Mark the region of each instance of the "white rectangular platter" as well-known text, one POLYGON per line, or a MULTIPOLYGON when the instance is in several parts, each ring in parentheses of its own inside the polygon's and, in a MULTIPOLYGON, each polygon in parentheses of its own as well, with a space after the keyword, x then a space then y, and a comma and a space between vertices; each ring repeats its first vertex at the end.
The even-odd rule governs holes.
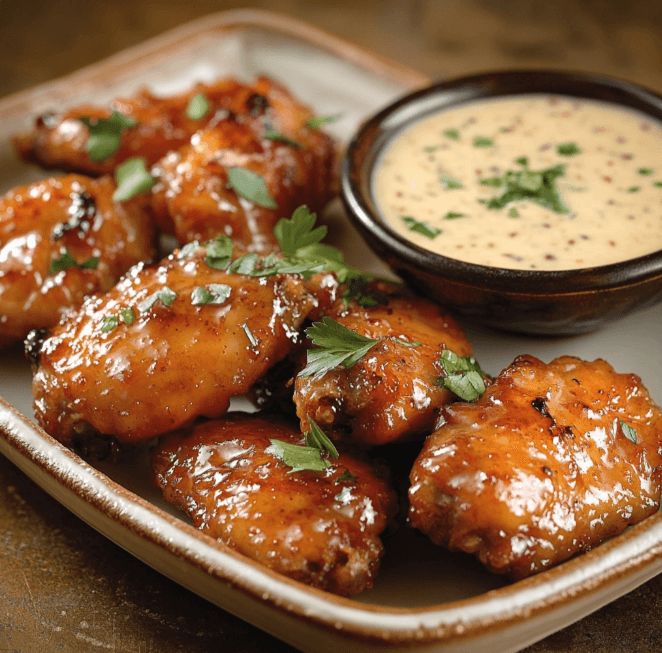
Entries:
MULTIPOLYGON (((304 651, 497 651, 506 653, 518 650, 575 621, 662 571, 662 518, 658 514, 594 550, 531 579, 513 584, 487 573, 470 557, 446 552, 404 528, 389 542, 381 573, 374 588, 352 600, 339 598, 286 579, 227 549, 201 533, 164 502, 148 481, 145 456, 138 456, 127 465, 103 464, 94 469, 31 423, 30 368, 19 347, 0 354, 0 436, 0 450, 49 493, 91 525, 154 568, 211 601, 304 651)), ((18 163, 12 151, 10 135, 27 127, 38 113, 87 101, 102 103, 114 97, 133 94, 143 84, 160 95, 179 92, 197 81, 210 81, 230 75, 247 80, 264 73, 283 83, 319 114, 343 114, 328 130, 345 144, 362 120, 400 95, 427 82, 426 77, 296 21, 264 12, 225 12, 188 25, 72 75, 0 101, 0 191, 46 176, 40 170, 18 163)), ((662 402, 662 305, 631 316, 596 334, 561 339, 512 336, 474 327, 467 329, 482 367, 494 375, 520 354, 529 353, 546 361, 563 354, 607 359, 619 372, 637 372, 658 402, 662 402)), ((348 224, 337 201, 327 211, 334 243, 343 249, 350 263, 371 271, 384 270, 348 224)), ((240 398, 235 407, 247 407, 240 398)))

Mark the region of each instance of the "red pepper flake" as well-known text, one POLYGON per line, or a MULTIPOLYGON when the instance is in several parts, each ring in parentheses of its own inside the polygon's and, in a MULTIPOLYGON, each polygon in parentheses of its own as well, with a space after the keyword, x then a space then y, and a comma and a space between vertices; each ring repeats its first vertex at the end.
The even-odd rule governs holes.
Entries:
POLYGON ((562 111, 560 115, 563 117, 569 117, 573 114, 572 113, 571 111, 564 111, 563 113, 562 111))
POLYGON ((476 175, 480 175, 479 176, 483 174, 482 171, 482 169, 476 169, 475 171, 476 175))
POLYGON ((542 227, 547 229, 551 228, 551 224, 549 223, 542 223, 542 227))
POLYGON ((546 254, 545 256, 545 260, 556 260, 556 256, 552 254, 546 254))
POLYGON ((607 201, 607 204, 611 206, 611 205, 615 205, 615 200, 611 199, 607 201))
POLYGON ((588 235, 586 235, 582 234, 581 236, 580 234, 580 238, 583 240, 588 240, 590 239, 588 235))
POLYGON ((593 130, 594 133, 603 133, 607 131, 608 130, 604 127, 600 126, 596 127, 593 130))
POLYGON ((518 235, 517 232, 512 232, 508 235, 511 237, 516 237, 518 235))
POLYGON ((613 166, 614 164, 614 162, 610 160, 610 161, 607 162, 608 167, 609 166, 613 166))
POLYGON ((621 157, 622 160, 624 160, 628 161, 633 159, 633 155, 631 154, 622 154, 621 157))
POLYGON ((487 247, 489 248, 493 248, 495 247, 494 243, 488 243, 487 247))
POLYGON ((576 242, 574 239, 571 239, 567 241, 569 245, 573 245, 577 243, 576 242))
POLYGON ((608 183, 610 183, 612 182, 612 178, 609 176, 604 176, 603 179, 605 181, 608 183))
POLYGON ((618 144, 623 144, 627 142, 627 140, 625 137, 621 136, 618 136, 616 140, 618 144))
POLYGON ((610 246, 615 247, 616 245, 615 241, 611 240, 609 242, 610 246))
POLYGON ((396 197, 400 197, 399 198, 403 197, 403 195, 402 191, 397 191, 396 193, 396 197))

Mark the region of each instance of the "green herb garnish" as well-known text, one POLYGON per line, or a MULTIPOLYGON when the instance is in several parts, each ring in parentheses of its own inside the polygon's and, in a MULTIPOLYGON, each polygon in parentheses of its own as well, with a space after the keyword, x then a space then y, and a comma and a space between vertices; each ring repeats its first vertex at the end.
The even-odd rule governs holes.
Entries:
POLYGON ((345 469, 345 471, 335 480, 335 484, 339 484, 345 482, 356 482, 358 479, 358 477, 351 473, 349 469, 345 469))
POLYGON ((479 137, 474 138, 473 143, 474 147, 490 147, 494 145, 493 140, 488 138, 479 136, 479 137))
POLYGON ((629 187, 627 192, 632 193, 638 192, 640 191, 640 187, 638 186, 631 186, 633 187, 629 187))
POLYGON ((565 174, 565 166, 561 164, 539 171, 532 171, 528 169, 528 158, 521 157, 515 161, 525 168, 520 171, 508 171, 503 177, 505 191, 499 196, 493 198, 486 203, 488 209, 496 210, 505 208, 509 203, 528 200, 536 203, 559 214, 570 213, 569 209, 562 199, 556 183, 558 178, 565 174))
POLYGON ((423 150, 427 153, 431 153, 435 152, 438 148, 438 146, 426 146, 423 150))
POLYGON ((404 223, 408 225, 408 230, 424 236, 432 240, 443 232, 439 229, 430 225, 424 221, 418 221, 414 218, 410 216, 402 216, 401 218, 404 223))
POLYGON ((437 379, 437 384, 446 388, 465 401, 473 401, 479 398, 486 390, 483 378, 484 374, 480 367, 474 358, 470 356, 460 357, 450 350, 444 350, 439 360, 446 375, 437 379))
POLYGON ((653 174, 654 170, 651 168, 639 168, 637 172, 641 175, 648 176, 653 174))
POLYGON ((309 119, 306 124, 306 127, 313 129, 319 128, 321 125, 333 122, 340 118, 342 114, 333 114, 335 115, 318 116, 314 116, 309 119))
POLYGON ((511 208, 508 213, 509 217, 516 218, 520 217, 520 215, 517 209, 515 208, 511 208))
POLYGON ((119 312, 120 316, 125 324, 130 325, 134 322, 135 316, 133 310, 129 308, 125 309, 121 309, 119 312))
POLYGON ((448 212, 444 217, 444 219, 450 220, 452 219, 456 219, 460 218, 465 217, 465 214, 457 212, 448 212))
POLYGON ((99 261, 99 257, 91 257, 79 264, 69 251, 65 248, 63 253, 61 253, 60 257, 50 262, 49 275, 53 275, 70 268, 87 269, 97 269, 99 261))
POLYGON ((637 431, 621 420, 619 423, 622 432, 624 436, 635 444, 637 444, 637 431))
POLYGON ((515 158, 515 163, 523 167, 527 167, 528 165, 528 157, 523 156, 516 159, 515 158))
POLYGON ((480 184, 485 186, 494 187, 501 187, 503 183, 502 177, 493 177, 480 180, 480 184))
POLYGON ((229 185, 238 195, 254 203, 267 208, 277 208, 277 204, 270 195, 263 177, 247 169, 238 167, 231 167, 227 169, 229 185))
POLYGON ((135 119, 125 116, 118 111, 114 111, 109 119, 97 119, 84 117, 80 118, 81 122, 86 125, 90 133, 87 143, 86 149, 92 161, 96 162, 100 162, 108 158, 116 152, 119 148, 122 131, 137 124, 135 119))
POLYGON ((269 127, 266 129, 264 137, 270 140, 278 141, 283 142, 289 145, 298 149, 302 149, 302 145, 295 141, 290 139, 273 129, 269 127))
POLYGON ((292 469, 288 473, 294 473, 302 471, 323 471, 332 466, 331 463, 327 460, 321 458, 321 452, 319 448, 288 443, 275 439, 271 439, 271 444, 265 451, 279 459, 292 469))
POLYGON ((308 416, 308 420, 311 430, 305 433, 306 439, 308 446, 317 448, 321 450, 326 450, 330 456, 336 459, 339 457, 339 453, 333 443, 314 421, 308 416))
POLYGON ((224 235, 219 235, 213 240, 206 242, 206 252, 205 263, 210 267, 220 270, 226 270, 232 261, 233 243, 231 239, 224 235))
POLYGON ((445 190, 459 189, 463 188, 463 184, 458 180, 446 174, 440 174, 439 180, 445 190))
POLYGON ((98 331, 103 332, 108 332, 112 330, 119 325, 119 319, 117 315, 112 315, 110 316, 105 316, 102 321, 100 326, 98 327, 98 331))
POLYGON ((329 317, 324 317, 321 323, 314 323, 312 327, 306 329, 306 334, 317 347, 307 350, 307 365, 298 375, 302 377, 322 375, 342 364, 345 369, 349 369, 365 355, 371 348, 380 343, 383 339, 375 340, 368 338, 348 329, 329 317))
POLYGON ((652 184, 656 187, 662 187, 662 181, 657 181, 652 184))
POLYGON ((204 93, 200 93, 191 97, 186 108, 186 116, 192 120, 200 120, 208 113, 210 106, 206 96, 204 93))
POLYGON ((116 168, 115 173, 117 188, 113 194, 112 198, 114 202, 119 202, 128 200, 136 195, 147 191, 151 189, 155 181, 147 169, 146 170, 145 159, 140 157, 127 160, 116 168))
POLYGON ((207 285, 208 286, 194 288, 191 294, 191 305, 223 304, 229 297, 232 289, 229 285, 212 283, 207 285))
POLYGON ((153 293, 141 302, 139 303, 137 307, 140 313, 144 313, 148 311, 159 301, 166 306, 171 306, 177 296, 175 292, 167 287, 165 287, 153 293))
POLYGON ((581 153, 583 151, 573 142, 557 145, 557 153, 562 156, 573 156, 581 153))
POLYGON ((458 140, 460 136, 459 131, 456 129, 448 129, 443 132, 444 136, 445 136, 450 139, 454 140, 458 140))

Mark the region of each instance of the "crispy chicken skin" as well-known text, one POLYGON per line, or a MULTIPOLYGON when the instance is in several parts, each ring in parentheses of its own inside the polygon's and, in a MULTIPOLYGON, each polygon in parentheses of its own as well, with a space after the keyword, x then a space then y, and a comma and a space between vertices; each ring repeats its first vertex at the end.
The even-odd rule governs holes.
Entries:
POLYGON ((261 279, 214 269, 205 262, 206 249, 200 246, 191 253, 175 253, 157 265, 135 266, 111 292, 89 298, 80 309, 54 328, 41 344, 36 338, 28 352, 35 363, 33 386, 36 418, 46 431, 68 446, 76 446, 78 438, 87 438, 91 431, 115 437, 120 442, 135 443, 189 424, 196 416, 216 417, 226 413, 231 396, 245 393, 269 367, 287 355, 300 338, 299 328, 314 302, 297 277, 281 275, 261 279), (230 295, 223 303, 194 305, 192 295, 195 288, 220 289, 212 284, 229 285, 230 295), (104 320, 116 319, 116 327, 104 331, 104 320), (131 310, 133 321, 127 325, 123 311, 131 310), (154 298, 160 292, 171 305, 154 298), (151 297, 153 306, 139 306, 151 297))
POLYGON ((340 430, 355 444, 365 448, 431 433, 442 406, 453 399, 452 393, 434 382, 444 373, 438 359, 445 348, 461 356, 471 355, 471 346, 458 324, 436 304, 394 289, 393 284, 375 284, 388 294, 388 304, 365 309, 352 301, 347 309, 340 298, 327 309, 327 315, 347 328, 371 339, 385 338, 349 369, 339 367, 322 375, 296 378, 294 397, 298 415, 305 427, 307 414, 325 430, 340 430), (410 347, 396 340, 418 344, 410 347))
POLYGON ((0 199, 0 347, 23 339, 31 329, 54 326, 69 307, 80 305, 86 295, 110 289, 131 266, 142 260, 154 258, 156 233, 146 197, 136 197, 120 204, 112 201, 115 185, 110 176, 96 180, 77 175, 66 175, 15 188, 0 199), (79 265, 98 256, 97 268, 73 266, 51 273, 51 265, 68 252, 79 265))
POLYGON ((107 107, 85 105, 73 108, 61 114, 48 113, 38 117, 32 132, 16 136, 14 142, 19 158, 27 162, 36 163, 46 168, 57 168, 97 175, 111 172, 124 160, 137 156, 145 157, 149 166, 169 152, 187 144, 195 132, 228 116, 262 116, 265 109, 265 98, 276 107, 296 108, 292 115, 279 115, 278 120, 286 127, 300 120, 299 113, 308 111, 296 104, 286 90, 265 78, 261 78, 249 86, 232 79, 225 79, 212 84, 198 84, 186 92, 172 97, 160 98, 143 89, 132 98, 115 100, 107 107), (123 129, 119 148, 115 154, 100 162, 94 162, 87 153, 88 128, 81 122, 81 118, 109 118, 113 110, 137 121, 137 125, 123 129), (191 98, 203 93, 210 107, 203 117, 194 120, 188 117, 186 109, 191 98), (290 99, 289 104, 281 98, 290 99))
POLYGON ((153 207, 162 230, 175 234, 181 243, 212 238, 221 233, 260 252, 272 251, 276 244, 273 228, 281 217, 289 217, 297 206, 307 204, 313 212, 321 210, 335 191, 335 151, 332 139, 321 131, 305 126, 312 115, 309 110, 301 106, 282 87, 262 79, 256 86, 265 102, 258 110, 245 115, 231 116, 195 134, 189 145, 167 155, 151 171, 157 182, 153 189, 153 207), (262 177, 276 208, 263 206, 238 195, 228 182, 228 168, 242 168, 262 177), (267 138, 268 128, 293 142, 267 138))
POLYGON ((662 415, 637 376, 618 374, 603 360, 588 362, 565 356, 546 364, 530 356, 520 356, 503 372, 475 404, 457 403, 444 409, 440 428, 429 437, 411 472, 410 524, 427 534, 435 543, 475 554, 491 571, 509 574, 518 579, 534 574, 596 545, 659 510, 662 455, 662 415), (624 423, 636 431, 636 443, 627 438, 624 423))
POLYGON ((323 472, 293 470, 267 451, 272 438, 292 444, 305 444, 305 439, 297 429, 274 415, 230 413, 225 417, 162 437, 152 453, 152 479, 163 491, 165 498, 190 516, 195 526, 239 552, 291 578, 337 594, 352 595, 372 586, 383 550, 379 535, 394 517, 397 509, 397 498, 389 483, 385 467, 346 451, 341 451, 338 459, 328 458, 332 466, 323 472))

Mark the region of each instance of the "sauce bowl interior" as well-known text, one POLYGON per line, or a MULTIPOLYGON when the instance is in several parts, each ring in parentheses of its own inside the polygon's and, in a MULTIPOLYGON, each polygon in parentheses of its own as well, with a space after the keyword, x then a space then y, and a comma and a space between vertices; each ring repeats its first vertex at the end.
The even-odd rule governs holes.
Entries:
POLYGON ((373 181, 381 153, 394 139, 413 124, 429 116, 476 100, 527 94, 554 94, 606 102, 638 111, 662 123, 662 97, 640 87, 622 81, 588 75, 548 71, 510 71, 479 75, 440 83, 407 96, 387 107, 364 124, 350 144, 342 168, 342 195, 347 212, 370 246, 401 276, 414 287, 472 320, 519 332, 544 334, 579 333, 594 330, 607 321, 662 299, 662 250, 618 263, 585 268, 553 271, 508 269, 469 263, 431 252, 406 239, 391 228, 379 209, 373 193, 373 181), (502 318, 514 307, 521 311, 521 317, 502 318))

